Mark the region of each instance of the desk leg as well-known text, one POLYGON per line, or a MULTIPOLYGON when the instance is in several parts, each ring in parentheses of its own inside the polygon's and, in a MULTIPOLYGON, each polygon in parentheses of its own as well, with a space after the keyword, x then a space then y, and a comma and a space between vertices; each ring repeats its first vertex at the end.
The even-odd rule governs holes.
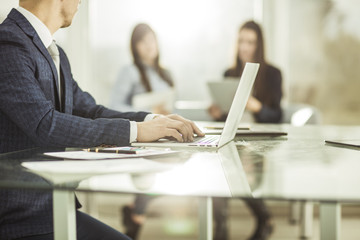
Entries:
POLYGON ((63 191, 53 190, 53 204, 54 226, 54 240, 76 240, 76 221, 75 199, 74 192, 70 191, 63 191))
POLYGON ((313 223, 313 203, 309 201, 306 201, 301 203, 301 219, 300 230, 301 234, 300 235, 302 239, 307 239, 312 237, 312 235, 313 229, 312 231, 313 223))
POLYGON ((321 235, 320 239, 323 240, 339 240, 340 238, 340 230, 341 212, 341 208, 340 204, 335 202, 333 203, 325 202, 321 202, 320 205, 320 235, 321 235))
POLYGON ((199 198, 199 238, 197 239, 204 240, 212 240, 212 231, 213 233, 212 224, 212 198, 210 197, 199 198))
POLYGON ((301 205, 299 201, 291 201, 290 204, 290 213, 289 220, 290 224, 294 225, 298 223, 300 220, 300 205, 301 205))

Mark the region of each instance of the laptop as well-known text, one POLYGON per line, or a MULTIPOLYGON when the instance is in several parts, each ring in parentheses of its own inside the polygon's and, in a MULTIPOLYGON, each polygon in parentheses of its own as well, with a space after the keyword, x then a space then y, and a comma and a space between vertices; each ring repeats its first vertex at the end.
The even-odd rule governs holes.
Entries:
POLYGON ((239 124, 244 111, 253 86, 260 64, 256 63, 246 63, 244 70, 239 83, 229 111, 229 113, 222 132, 221 135, 207 135, 204 137, 199 137, 195 138, 194 142, 188 143, 180 143, 176 141, 171 141, 167 139, 161 139, 155 142, 135 142, 130 145, 134 146, 155 147, 198 147, 219 148, 234 139, 239 124))
MULTIPOLYGON (((265 126, 267 127, 259 126, 251 126, 248 124, 240 124, 236 132, 236 136, 247 137, 278 137, 287 136, 288 134, 287 132, 280 130, 276 129, 278 128, 271 129, 271 126, 265 126)), ((203 131, 201 132, 205 133, 207 135, 217 135, 221 134, 223 130, 224 124, 223 122, 206 122, 198 121, 194 123, 203 131)))
POLYGON ((341 147, 345 147, 355 149, 360 150, 360 140, 325 140, 325 143, 329 145, 341 147))

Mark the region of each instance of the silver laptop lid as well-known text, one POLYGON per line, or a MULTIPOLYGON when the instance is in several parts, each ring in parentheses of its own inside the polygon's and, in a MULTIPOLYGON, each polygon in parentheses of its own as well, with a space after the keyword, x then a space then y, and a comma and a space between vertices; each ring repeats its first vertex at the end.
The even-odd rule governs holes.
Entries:
POLYGON ((259 63, 246 63, 245 67, 241 76, 239 85, 238 86, 231 106, 224 127, 223 131, 220 137, 219 146, 220 147, 230 141, 235 137, 236 131, 242 117, 249 97, 260 65, 259 63))

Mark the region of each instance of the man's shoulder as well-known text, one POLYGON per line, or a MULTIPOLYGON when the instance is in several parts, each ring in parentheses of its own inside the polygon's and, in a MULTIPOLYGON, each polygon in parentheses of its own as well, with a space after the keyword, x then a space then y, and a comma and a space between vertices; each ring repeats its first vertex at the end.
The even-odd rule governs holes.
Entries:
POLYGON ((10 33, 8 34, 13 34, 18 33, 20 29, 17 26, 13 21, 8 18, 6 19, 5 19, 3 23, 0 24, 0 30, 1 34, 0 37, 2 37, 7 36, 3 34, 5 34, 10 33))
POLYGON ((10 19, 7 18, 1 25, 0 23, 0 44, 5 41, 8 42, 21 42, 26 36, 26 35, 18 25, 10 19))

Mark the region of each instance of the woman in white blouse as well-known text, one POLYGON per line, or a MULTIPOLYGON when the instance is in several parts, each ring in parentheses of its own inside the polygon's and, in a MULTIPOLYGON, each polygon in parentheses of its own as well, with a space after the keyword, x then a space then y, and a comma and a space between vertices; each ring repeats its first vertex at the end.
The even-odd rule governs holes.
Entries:
MULTIPOLYGON (((158 93, 171 90, 174 86, 170 73, 165 69, 160 66, 159 61, 160 57, 156 35, 149 25, 141 23, 135 26, 131 38, 131 50, 133 58, 133 64, 125 67, 121 70, 116 83, 114 87, 110 105, 111 108, 121 111, 137 111, 142 110, 165 115, 170 113, 168 108, 166 108, 166 102, 155 105, 148 109, 136 109, 132 102, 134 97, 139 94, 150 93, 158 93)), ((136 240, 141 226, 145 221, 145 211, 148 204, 154 196, 146 195, 141 195, 137 194, 133 203, 122 208, 122 222, 125 228, 126 234, 134 240, 136 240)))
POLYGON ((154 92, 163 92, 172 89, 174 85, 171 77, 169 71, 160 66, 159 59, 160 59, 157 39, 155 34, 148 24, 141 23, 134 27, 131 38, 131 50, 133 58, 133 64, 125 67, 121 70, 114 88, 110 103, 110 108, 123 111, 145 110, 160 114, 169 114, 169 110, 165 106, 165 102, 151 107, 150 109, 135 109, 132 101, 134 96, 138 94, 154 92))

